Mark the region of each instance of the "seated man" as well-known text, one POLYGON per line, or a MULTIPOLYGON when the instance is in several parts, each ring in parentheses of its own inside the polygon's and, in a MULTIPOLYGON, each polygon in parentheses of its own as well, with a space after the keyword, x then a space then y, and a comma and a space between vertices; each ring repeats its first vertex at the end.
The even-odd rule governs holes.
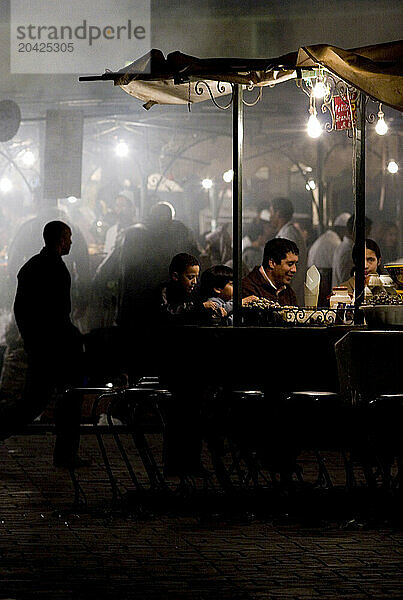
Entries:
POLYGON ((293 241, 283 238, 274 238, 266 243, 264 250, 262 265, 256 266, 247 276, 242 279, 242 296, 245 297, 252 295, 278 302, 282 306, 288 306, 297 305, 297 299, 293 290, 291 289, 290 284, 297 271, 297 267, 299 251, 298 247, 293 241))

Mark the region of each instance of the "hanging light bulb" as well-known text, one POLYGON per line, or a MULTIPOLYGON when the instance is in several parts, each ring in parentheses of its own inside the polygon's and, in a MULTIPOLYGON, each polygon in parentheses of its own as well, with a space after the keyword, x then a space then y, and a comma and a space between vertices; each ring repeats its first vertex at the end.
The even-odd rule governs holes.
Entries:
POLYGON ((309 118, 307 128, 307 132, 310 137, 314 139, 318 138, 322 133, 322 128, 320 123, 316 115, 316 110, 312 109, 310 109, 310 113, 311 113, 309 118))
POLYGON ((387 167, 388 172, 392 174, 393 174, 397 173, 399 168, 398 165, 394 159, 391 159, 388 164, 387 167))
POLYGON ((317 99, 323 98, 327 95, 328 91, 328 89, 323 79, 318 79, 313 89, 313 91, 315 98, 319 98, 317 99))
POLYGON ((379 105, 378 120, 375 129, 378 135, 384 135, 386 134, 388 130, 388 126, 385 121, 384 118, 384 114, 382 110, 382 104, 379 105))
POLYGON ((35 162, 35 156, 33 152, 28 149, 23 152, 22 157, 22 162, 25 167, 29 168, 33 166, 35 162))
POLYGON ((231 169, 223 173, 223 179, 226 183, 230 183, 233 179, 233 170, 231 169))
POLYGON ((379 117, 375 129, 378 135, 384 135, 386 134, 388 130, 388 126, 384 120, 383 114, 382 117, 379 117))
POLYGON ((118 157, 122 157, 122 158, 127 156, 129 152, 129 148, 125 141, 121 141, 116 144, 115 148, 115 152, 118 157))
POLYGON ((310 95, 309 112, 310 115, 307 126, 307 132, 310 137, 314 139, 319 137, 322 133, 322 128, 319 121, 316 116, 317 114, 315 102, 315 98, 313 88, 310 95))
POLYGON ((213 184, 213 181, 209 178, 204 178, 201 183, 203 188, 207 190, 212 188, 213 184))

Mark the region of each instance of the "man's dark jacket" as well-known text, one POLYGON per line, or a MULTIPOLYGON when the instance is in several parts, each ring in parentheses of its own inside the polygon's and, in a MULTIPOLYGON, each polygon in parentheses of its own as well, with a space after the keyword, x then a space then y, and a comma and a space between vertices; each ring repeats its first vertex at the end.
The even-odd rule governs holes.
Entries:
POLYGON ((293 290, 288 286, 287 286, 277 294, 274 286, 268 283, 261 273, 259 266, 255 266, 253 270, 246 276, 242 280, 242 298, 253 295, 271 300, 278 303, 282 306, 297 306, 297 301, 296 296, 293 290))
POLYGON ((14 306, 14 314, 27 352, 35 351, 39 348, 46 348, 51 352, 53 348, 69 347, 73 338, 81 336, 70 320, 71 304, 70 294, 71 280, 70 274, 60 255, 45 247, 40 252, 25 263, 17 275, 18 283, 14 306))

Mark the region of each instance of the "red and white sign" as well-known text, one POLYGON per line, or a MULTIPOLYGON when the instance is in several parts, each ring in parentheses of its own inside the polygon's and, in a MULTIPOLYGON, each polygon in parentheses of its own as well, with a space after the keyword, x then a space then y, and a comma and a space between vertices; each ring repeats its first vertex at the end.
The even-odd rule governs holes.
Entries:
POLYGON ((333 96, 333 106, 335 123, 334 124, 335 130, 345 130, 352 129, 352 121, 355 126, 356 120, 356 102, 357 97, 356 94, 350 96, 350 104, 344 100, 339 96, 333 96))

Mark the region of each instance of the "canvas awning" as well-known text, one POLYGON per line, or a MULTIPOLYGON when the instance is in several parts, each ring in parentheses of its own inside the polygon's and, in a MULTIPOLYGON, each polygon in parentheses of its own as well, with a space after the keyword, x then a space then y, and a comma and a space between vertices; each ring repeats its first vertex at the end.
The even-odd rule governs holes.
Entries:
POLYGON ((372 98, 403 112, 403 40, 389 43, 348 50, 326 45, 317 45, 300 48, 298 53, 297 66, 302 68, 315 66, 319 64, 336 75, 343 80, 372 98))
POLYGON ((348 50, 329 45, 315 45, 302 47, 297 51, 274 58, 262 59, 215 58, 202 59, 178 52, 169 53, 166 58, 160 50, 154 49, 142 57, 116 72, 107 71, 102 76, 80 77, 80 81, 97 80, 112 80, 126 92, 145 102, 145 107, 149 108, 154 104, 190 104, 209 99, 209 95, 197 82, 204 81, 208 83, 214 97, 225 96, 231 92, 231 84, 238 84, 260 86, 272 86, 292 78, 297 78, 301 69, 310 69, 321 66, 372 98, 403 112, 403 40, 348 50))

